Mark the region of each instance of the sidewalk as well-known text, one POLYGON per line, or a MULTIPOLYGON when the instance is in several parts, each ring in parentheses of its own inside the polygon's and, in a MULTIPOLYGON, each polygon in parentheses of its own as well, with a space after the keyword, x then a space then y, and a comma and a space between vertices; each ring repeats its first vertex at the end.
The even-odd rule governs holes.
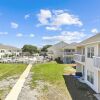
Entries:
POLYGON ((32 64, 29 64, 26 69, 20 77, 14 86, 11 90, 9 94, 7 96, 5 100, 17 100, 19 93, 20 93, 26 79, 26 78, 28 75, 32 67, 32 64))

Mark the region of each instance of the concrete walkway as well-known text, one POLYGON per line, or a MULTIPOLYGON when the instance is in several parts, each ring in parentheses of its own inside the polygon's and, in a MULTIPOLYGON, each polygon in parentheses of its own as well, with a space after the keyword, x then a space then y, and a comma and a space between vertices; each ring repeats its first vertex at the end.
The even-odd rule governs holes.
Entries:
POLYGON ((5 100, 17 100, 18 97, 20 92, 21 92, 21 90, 27 77, 31 69, 32 65, 33 64, 29 64, 26 69, 20 77, 14 86, 11 90, 9 94, 7 96, 5 100))

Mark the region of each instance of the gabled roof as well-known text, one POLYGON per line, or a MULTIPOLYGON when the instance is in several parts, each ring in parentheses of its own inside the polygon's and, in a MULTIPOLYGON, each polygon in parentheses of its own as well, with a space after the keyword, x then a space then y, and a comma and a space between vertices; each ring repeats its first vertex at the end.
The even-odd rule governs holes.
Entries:
POLYGON ((83 45, 89 44, 93 43, 100 42, 100 33, 99 33, 95 35, 87 39, 86 39, 78 44, 78 46, 83 45))
POLYGON ((11 50, 20 50, 22 49, 12 46, 0 44, 0 49, 4 49, 11 50))
POLYGON ((63 48, 66 49, 75 49, 77 44, 79 43, 71 43, 67 45, 63 48))
POLYGON ((60 49, 68 45, 70 44, 68 44, 63 41, 62 41, 60 42, 56 44, 55 44, 49 48, 48 49, 48 50, 53 49, 57 49, 55 50, 60 49))

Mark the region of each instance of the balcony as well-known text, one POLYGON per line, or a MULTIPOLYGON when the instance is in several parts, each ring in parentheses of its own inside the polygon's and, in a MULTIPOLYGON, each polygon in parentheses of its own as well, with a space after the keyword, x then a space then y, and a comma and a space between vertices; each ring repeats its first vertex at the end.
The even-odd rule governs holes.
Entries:
POLYGON ((85 55, 75 54, 74 55, 74 60, 77 62, 85 62, 85 55))
POLYGON ((94 56, 93 59, 94 67, 99 68, 100 70, 100 57, 96 56, 98 57, 94 56))
POLYGON ((76 53, 74 52, 64 52, 65 57, 67 55, 72 55, 76 53))

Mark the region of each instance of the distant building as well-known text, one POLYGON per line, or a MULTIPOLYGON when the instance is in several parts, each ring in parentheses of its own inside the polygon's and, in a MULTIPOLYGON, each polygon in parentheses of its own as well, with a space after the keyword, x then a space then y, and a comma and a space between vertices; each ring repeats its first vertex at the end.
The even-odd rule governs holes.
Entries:
POLYGON ((20 56, 22 52, 22 50, 18 48, 12 46, 0 44, 0 58, 14 56, 20 56))
POLYGON ((62 48, 63 52, 63 56, 62 59, 63 63, 74 63, 74 55, 76 52, 76 45, 78 44, 74 43, 70 43, 72 44, 66 44, 68 45, 62 48))
POLYGON ((62 41, 58 43, 53 45, 54 46, 49 47, 48 50, 48 56, 53 58, 54 59, 58 58, 59 56, 61 58, 63 54, 63 52, 62 48, 66 46, 68 44, 62 41))
POLYGON ((71 63, 73 60, 73 54, 74 54, 76 50, 76 45, 75 47, 76 43, 72 44, 71 45, 62 41, 60 42, 56 44, 55 44, 49 48, 48 49, 48 56, 54 59, 59 58, 60 58, 60 60, 64 63, 71 63))

